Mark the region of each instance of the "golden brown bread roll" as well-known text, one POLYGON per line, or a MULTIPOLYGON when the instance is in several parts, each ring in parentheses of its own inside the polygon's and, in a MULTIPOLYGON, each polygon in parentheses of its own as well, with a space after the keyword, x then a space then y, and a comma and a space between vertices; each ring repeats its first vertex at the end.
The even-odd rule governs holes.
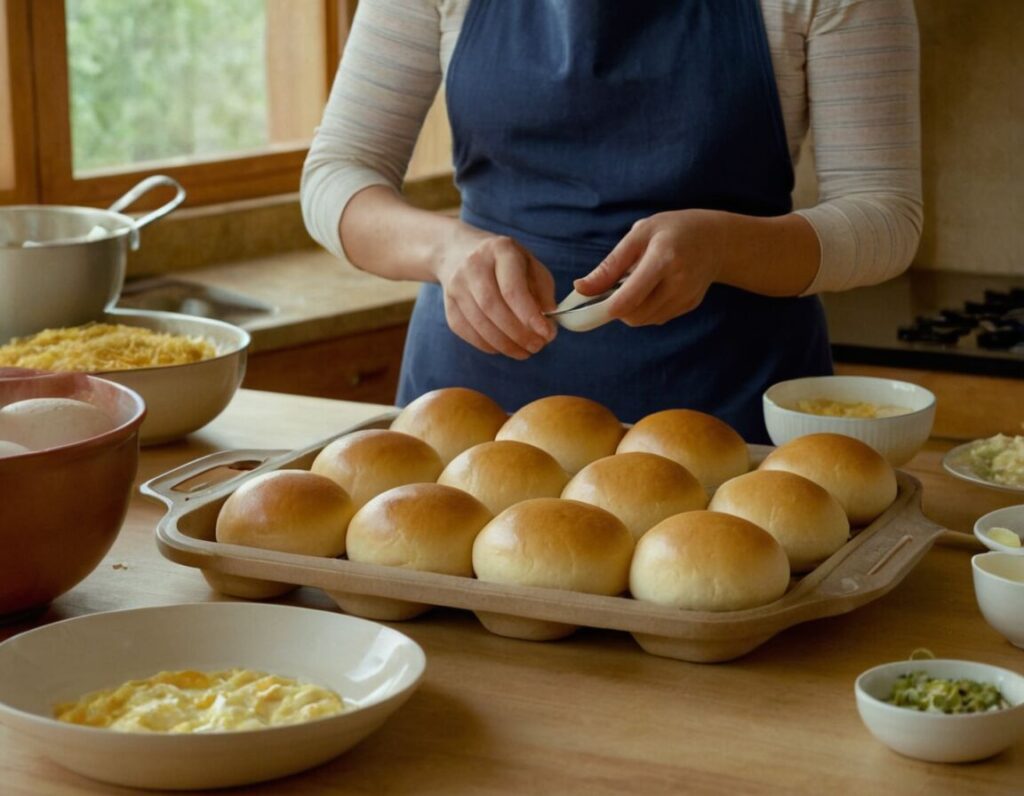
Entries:
POLYGON ((229 496, 218 514, 215 533, 217 541, 311 556, 338 556, 345 552, 346 530, 355 510, 352 500, 345 490, 326 477, 300 470, 281 470, 260 475, 245 482, 229 496))
POLYGON ((678 462, 695 476, 708 492, 712 492, 723 482, 750 469, 749 453, 746 444, 737 432, 724 422, 708 414, 689 409, 670 409, 651 414, 643 418, 627 431, 617 449, 618 453, 639 451, 657 454, 678 462))
POLYGON ((396 487, 375 497, 356 512, 349 525, 347 544, 349 560, 375 564, 469 577, 473 575, 472 558, 473 543, 477 535, 493 516, 480 501, 463 491, 449 486, 422 483, 396 487))
POLYGON ((558 497, 569 479, 568 475, 551 455, 529 444, 508 440, 481 443, 460 454, 447 466, 438 479, 438 483, 461 489, 479 499, 494 516, 514 504, 528 499, 540 497, 558 497))
POLYGON ((621 593, 626 588, 629 563, 634 544, 632 537, 623 523, 607 511, 581 502, 554 498, 538 498, 521 502, 507 509, 492 520, 477 537, 473 549, 473 566, 478 578, 490 582, 519 584, 610 595, 621 593))
POLYGON ((837 499, 845 511, 851 526, 858 527, 868 524, 880 515, 896 499, 897 483, 893 467, 872 448, 859 440, 839 434, 819 433, 796 438, 779 447, 767 456, 760 466, 761 470, 785 470, 803 476, 822 487, 837 499))
MULTIPOLYGON (((494 518, 478 535, 473 545, 473 566, 479 580, 505 584, 516 584, 610 595, 620 594, 627 586, 630 560, 634 545, 633 538, 624 524, 609 512, 588 504, 555 498, 537 498, 515 504, 494 518)), ((526 619, 479 611, 478 616, 488 629, 501 635, 540 640, 559 638, 572 633, 576 627, 560 623, 526 619)))
POLYGON ((311 468, 312 472, 325 476, 336 482, 350 494, 357 509, 377 495, 397 486, 413 483, 434 482, 443 469, 440 457, 434 449, 420 439, 396 431, 373 429, 351 433, 333 441, 318 454, 311 468))
POLYGON ((498 431, 508 418, 507 413, 491 398, 475 390, 459 387, 452 387, 435 390, 422 395, 407 405, 391 424, 391 429, 414 436, 426 442, 437 451, 445 465, 452 461, 458 454, 480 443, 493 440, 498 431))
MULTIPOLYGON (((349 526, 347 544, 349 561, 469 577, 473 576, 472 551, 475 537, 493 516, 481 502, 461 490, 442 485, 421 483, 396 487, 373 498, 357 511, 349 526)), ((425 604, 380 597, 333 593, 334 598, 344 610, 366 617, 391 621, 408 619, 430 608, 425 604)))
POLYGON ((607 510, 623 521, 635 539, 662 520, 675 514, 707 508, 708 500, 705 490, 693 475, 680 464, 659 455, 643 452, 631 452, 608 456, 591 463, 573 477, 562 493, 563 498, 581 501, 607 510))
POLYGON ((496 439, 524 442, 535 446, 549 453, 570 474, 574 474, 593 461, 613 453, 624 433, 622 425, 611 411, 597 402, 577 396, 555 395, 536 400, 522 407, 512 415, 497 433, 496 439))
POLYGON ((733 478, 721 486, 712 498, 709 509, 741 517, 768 531, 783 546, 793 572, 805 572, 812 569, 845 544, 849 536, 849 523, 842 507, 836 499, 823 488, 801 476, 781 470, 758 470, 733 478))
POLYGON ((694 611, 720 611, 741 610, 770 603, 784 594, 789 582, 789 565, 783 548, 767 531, 739 517, 712 511, 693 511, 669 517, 647 532, 637 544, 630 572, 630 590, 637 599, 694 611))

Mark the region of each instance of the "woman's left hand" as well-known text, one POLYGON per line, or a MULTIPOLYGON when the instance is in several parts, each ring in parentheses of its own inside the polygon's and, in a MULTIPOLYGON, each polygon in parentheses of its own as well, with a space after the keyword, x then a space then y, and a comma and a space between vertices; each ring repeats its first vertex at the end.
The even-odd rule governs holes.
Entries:
POLYGON ((610 315, 631 326, 660 325, 694 309, 701 303, 707 290, 719 275, 718 256, 722 214, 712 210, 689 209, 659 213, 636 222, 630 231, 592 272, 574 283, 576 290, 585 295, 596 295, 611 288, 618 280, 628 274, 628 278, 607 304, 610 315))

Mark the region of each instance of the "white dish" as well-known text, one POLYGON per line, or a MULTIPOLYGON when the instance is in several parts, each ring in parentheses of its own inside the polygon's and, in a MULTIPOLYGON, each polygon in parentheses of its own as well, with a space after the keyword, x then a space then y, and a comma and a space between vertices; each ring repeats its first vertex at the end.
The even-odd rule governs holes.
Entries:
POLYGON ((423 650, 405 635, 376 623, 336 613, 274 605, 237 603, 205 603, 99 613, 51 624, 22 634, 0 644, 0 721, 59 765, 94 779, 131 787, 177 789, 220 788, 262 781, 301 771, 331 759, 375 731, 416 690, 426 665, 423 650), (166 670, 187 669, 214 670, 238 666, 299 678, 337 691, 350 707, 344 713, 306 723, 252 731, 176 735, 125 733, 64 723, 51 718, 55 703, 74 700, 88 692, 166 670))
POLYGON ((594 296, 585 296, 574 289, 560 302, 554 310, 545 314, 567 330, 578 332, 587 332, 609 323, 612 319, 608 310, 609 301, 625 281, 621 278, 611 289, 594 296))
POLYGON ((217 354, 212 358, 188 364, 102 372, 93 374, 129 387, 141 395, 146 402, 147 414, 140 431, 140 444, 144 446, 163 443, 179 438, 206 425, 225 409, 244 378, 250 335, 242 329, 220 321, 181 314, 154 311, 117 309, 106 312, 103 321, 181 335, 205 337, 217 348, 217 354))
POLYGON ((1024 676, 1003 668, 976 662, 937 659, 892 662, 869 669, 858 677, 855 684, 855 694, 859 714, 872 735, 895 751, 906 756, 934 762, 966 762, 988 758, 1013 745, 1024 735, 1024 676), (1012 707, 984 713, 947 715, 933 712, 923 712, 886 703, 896 679, 903 674, 923 670, 932 676, 944 678, 964 678, 995 684, 1012 707))
POLYGON ((976 598, 983 616, 988 623, 1017 647, 1024 648, 1024 556, 1001 552, 991 552, 972 556, 972 570, 976 598))
POLYGON ((889 379, 855 376, 820 376, 789 380, 772 385, 763 395, 763 412, 768 433, 774 445, 781 445, 795 438, 815 433, 838 433, 861 440, 882 454, 895 468, 910 460, 927 440, 932 428, 935 412, 935 395, 930 391, 913 383, 889 379), (911 410, 906 414, 875 418, 852 418, 817 415, 800 411, 794 408, 800 400, 820 399, 851 403, 865 402, 881 406, 900 406, 911 410))
POLYGON ((987 532, 992 528, 999 527, 1008 529, 1024 540, 1024 505, 1017 505, 999 509, 986 514, 977 520, 974 526, 974 536, 991 550, 1020 556, 1024 554, 1024 547, 1015 548, 1001 543, 990 537, 987 532))
POLYGON ((1024 487, 998 483, 988 480, 976 473, 969 463, 968 454, 972 447, 985 439, 978 439, 957 446, 947 452, 944 457, 942 463, 944 469, 952 475, 966 481, 997 490, 1014 493, 1024 493, 1024 487))

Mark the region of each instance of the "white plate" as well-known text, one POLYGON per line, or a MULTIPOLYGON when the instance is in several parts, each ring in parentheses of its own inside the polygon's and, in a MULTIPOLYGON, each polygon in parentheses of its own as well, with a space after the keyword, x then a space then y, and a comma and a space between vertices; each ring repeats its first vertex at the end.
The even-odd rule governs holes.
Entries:
POLYGON ((944 469, 952 475, 961 479, 996 490, 1014 493, 1024 493, 1024 487, 995 483, 980 476, 971 468, 967 460, 967 454, 971 447, 985 440, 979 439, 956 446, 945 454, 942 462, 944 469))
POLYGON ((273 605, 237 603, 203 603, 99 613, 51 624, 22 634, 0 644, 0 720, 60 766, 95 779, 130 787, 180 789, 218 788, 252 783, 295 773, 327 761, 356 744, 380 726, 417 688, 426 664, 422 649, 405 635, 379 624, 332 612, 273 605), (61 722, 51 718, 55 703, 74 700, 88 692, 168 670, 186 669, 215 670, 237 666, 293 677, 335 690, 350 708, 341 714, 305 723, 259 730, 200 734, 125 733, 61 722))

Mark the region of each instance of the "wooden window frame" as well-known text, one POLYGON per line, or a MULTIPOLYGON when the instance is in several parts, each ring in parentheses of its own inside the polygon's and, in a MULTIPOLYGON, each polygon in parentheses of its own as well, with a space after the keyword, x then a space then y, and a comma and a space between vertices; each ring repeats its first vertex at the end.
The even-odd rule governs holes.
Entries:
POLYGON ((0 109, 0 135, 11 134, 11 146, 13 154, 13 186, 7 187, 0 186, 0 204, 26 204, 41 201, 36 167, 37 159, 36 152, 34 92, 31 58, 28 0, 5 0, 10 109, 10 118, 5 117, 4 109, 0 109))
MULTIPOLYGON (((13 189, 0 189, 0 203, 48 203, 101 206, 112 202, 144 177, 157 172, 170 175, 188 187, 188 205, 205 205, 295 191, 308 146, 287 146, 257 153, 228 154, 181 163, 163 161, 105 170, 99 174, 76 178, 73 174, 67 49, 64 0, 6 0, 9 74, 11 78, 11 120, 0 119, 0 132, 6 120, 13 132, 15 183, 13 189)), ((355 9, 355 0, 323 0, 325 60, 324 87, 329 90, 355 9)), ((151 205, 161 200, 153 197, 151 205)))

